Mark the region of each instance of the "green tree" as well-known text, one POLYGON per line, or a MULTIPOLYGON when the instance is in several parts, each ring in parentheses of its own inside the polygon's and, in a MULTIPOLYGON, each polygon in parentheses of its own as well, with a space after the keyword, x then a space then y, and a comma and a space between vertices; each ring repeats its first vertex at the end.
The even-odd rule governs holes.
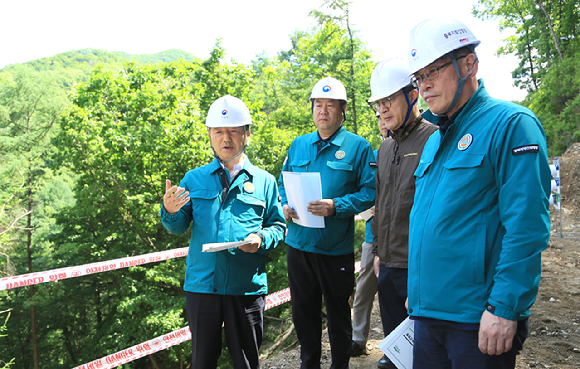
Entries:
MULTIPOLYGON (((117 76, 97 67, 87 82, 79 86, 72 95, 73 105, 61 120, 61 131, 55 141, 58 151, 56 159, 59 164, 68 166, 78 174, 75 190, 76 206, 67 208, 57 216, 57 223, 63 230, 51 238, 57 248, 55 255, 63 265, 77 265, 179 247, 187 245, 187 237, 170 236, 161 226, 158 214, 166 177, 177 183, 186 170, 209 162, 211 156, 201 118, 200 105, 192 88, 192 76, 199 65, 185 62, 150 66, 126 65, 117 76)), ((93 360, 184 326, 182 292, 181 287, 184 271, 184 260, 176 260, 158 264, 120 270, 84 278, 81 282, 73 281, 62 283, 61 296, 55 303, 63 304, 62 297, 67 297, 66 307, 54 327, 62 332, 61 341, 67 352, 66 363, 72 366, 93 360)), ((148 357, 155 367, 171 367, 181 349, 177 348, 148 357)))
POLYGON ((364 43, 356 37, 356 32, 346 30, 334 19, 326 18, 310 32, 298 31, 291 35, 292 48, 287 51, 281 51, 275 59, 260 55, 253 65, 257 75, 256 94, 265 101, 264 110, 268 115, 268 119, 275 121, 278 127, 292 131, 297 135, 312 131, 313 127, 309 101, 311 89, 317 81, 329 75, 335 77, 345 85, 349 102, 345 127, 368 139, 373 145, 377 145, 379 141, 374 114, 366 104, 370 91, 369 81, 374 65, 369 52, 364 43), (356 126, 353 120, 354 115, 357 119, 356 126))
MULTIPOLYGON (((356 81, 355 68, 355 42, 354 33, 351 28, 350 17, 350 6, 352 2, 344 0, 324 0, 322 7, 327 8, 330 12, 326 13, 322 11, 314 10, 310 11, 310 15, 316 18, 319 25, 323 25, 329 21, 333 21, 343 28, 346 29, 349 41, 348 50, 348 56, 350 64, 350 80, 354 86, 356 81)), ((351 106, 354 133, 357 134, 356 101, 356 94, 353 86, 348 86, 350 89, 350 95, 352 99, 351 106)))
POLYGON ((515 54, 520 60, 519 67, 512 72, 516 85, 527 89, 529 93, 523 104, 531 108, 541 121, 546 132, 550 155, 559 155, 571 144, 580 139, 580 129, 576 119, 579 109, 578 94, 580 90, 580 75, 575 62, 580 54, 579 31, 580 9, 578 0, 479 0, 472 13, 482 19, 500 19, 500 30, 514 30, 515 34, 507 38, 504 45, 498 50, 498 54, 515 54))
POLYGON ((527 98, 524 102, 531 110, 535 112, 545 128, 550 155, 560 155, 572 144, 580 141, 580 124, 577 119, 580 111, 580 68, 577 61, 580 56, 580 49, 576 54, 565 59, 557 66, 549 70, 545 76, 541 87, 527 98))
POLYGON ((552 0, 544 1, 522 0, 479 0, 473 8, 473 14, 481 19, 500 19, 500 30, 514 30, 515 34, 505 39, 505 45, 498 50, 497 54, 515 54, 520 60, 519 66, 512 72, 516 85, 526 89, 531 92, 538 89, 545 74, 550 68, 574 53, 578 45, 580 11, 577 0, 552 0))
MULTIPOLYGON (((10 316, 10 310, 6 310, 4 311, 0 311, 0 314, 7 314, 6 318, 2 326, 0 326, 0 338, 5 337, 7 336, 4 334, 7 330, 6 326, 9 318, 10 316)), ((12 358, 10 362, 6 362, 0 359, 0 369, 10 369, 10 368, 14 363, 14 358, 13 360, 12 358)))
MULTIPOLYGON (((60 165, 69 167, 79 176, 74 188, 76 205, 65 209, 57 216, 57 224, 63 229, 50 238, 55 245, 55 257, 62 265, 76 265, 188 245, 188 235, 175 236, 168 233, 159 221, 159 207, 162 201, 165 178, 177 183, 188 170, 209 163, 213 158, 204 121, 207 110, 214 99, 227 93, 241 98, 249 105, 254 121, 251 149, 259 151, 263 137, 273 140, 272 126, 264 121, 265 115, 260 112, 261 102, 250 100, 253 70, 237 63, 222 63, 223 50, 217 43, 209 59, 201 63, 179 62, 146 66, 130 63, 117 75, 97 67, 86 83, 80 85, 72 95, 73 105, 61 120, 61 130, 55 141, 58 151, 56 159, 60 165)), ((158 264, 151 264, 87 277, 80 281, 63 281, 52 293, 60 296, 51 303, 62 305, 66 299, 66 308, 55 314, 54 330, 62 331, 61 344, 66 350, 65 364, 78 365, 184 326, 184 299, 182 290, 185 262, 182 258, 158 264)), ((146 360, 155 368, 175 367, 189 355, 189 345, 185 344, 149 356, 146 360)), ((264 154, 262 163, 273 164, 264 154)))
MULTIPOLYGON (((10 155, 12 165, 17 164, 19 174, 24 177, 25 181, 23 192, 18 194, 18 204, 26 211, 26 223, 12 229, 17 230, 18 244, 26 246, 26 272, 30 273, 34 272, 33 263, 34 254, 33 243, 33 233, 35 229, 33 222, 33 213, 35 206, 35 197, 39 189, 39 185, 46 174, 47 165, 45 157, 50 147, 50 137, 55 123, 66 102, 64 95, 57 87, 55 82, 25 67, 15 69, 12 82, 0 86, 0 124, 1 132, 0 143, 10 155)), ((34 364, 35 369, 39 368, 36 316, 35 304, 30 304, 31 333, 34 364)), ((31 285, 29 296, 33 300, 35 292, 35 287, 31 285)))

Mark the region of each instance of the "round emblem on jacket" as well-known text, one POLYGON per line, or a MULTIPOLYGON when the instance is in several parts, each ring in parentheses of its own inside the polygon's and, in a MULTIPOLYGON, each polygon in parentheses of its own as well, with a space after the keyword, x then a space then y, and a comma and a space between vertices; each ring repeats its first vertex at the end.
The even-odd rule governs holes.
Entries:
POLYGON ((458 145, 458 149, 462 151, 466 150, 472 143, 473 141, 473 136, 470 134, 466 134, 459 140, 458 145))
POLYGON ((255 190, 255 186, 250 182, 246 182, 243 186, 245 192, 252 194, 255 190))
POLYGON ((344 151, 340 150, 335 153, 335 158, 339 160, 344 158, 346 154, 344 151))

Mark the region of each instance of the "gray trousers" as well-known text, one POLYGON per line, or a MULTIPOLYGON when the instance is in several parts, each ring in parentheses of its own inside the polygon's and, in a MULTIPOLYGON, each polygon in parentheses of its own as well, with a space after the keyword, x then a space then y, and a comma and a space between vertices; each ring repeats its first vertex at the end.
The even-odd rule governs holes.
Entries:
POLYGON ((352 338, 357 344, 362 345, 366 344, 370 329, 370 318, 374 300, 377 289, 377 278, 375 275, 373 267, 374 256, 372 252, 372 243, 365 242, 362 244, 361 267, 360 272, 356 282, 356 291, 353 304, 353 314, 352 327, 353 329, 352 338))

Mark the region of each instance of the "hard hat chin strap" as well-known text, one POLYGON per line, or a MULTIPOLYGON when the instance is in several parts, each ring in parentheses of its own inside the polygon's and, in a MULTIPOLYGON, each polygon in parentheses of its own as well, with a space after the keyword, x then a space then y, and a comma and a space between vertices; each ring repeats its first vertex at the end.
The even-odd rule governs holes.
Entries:
POLYGON ((408 111, 403 124, 401 127, 401 128, 405 126, 408 121, 411 114, 413 108, 417 102, 418 101, 418 97, 411 103, 410 104, 409 98, 407 92, 404 87, 403 91, 406 101, 408 105, 408 111))
MULTIPOLYGON (((399 127, 399 129, 404 128, 409 119, 410 115, 412 111, 413 105, 414 107, 418 100, 418 96, 411 104, 406 90, 405 89, 406 87, 403 88, 403 93, 405 97, 406 101, 408 105, 408 111, 403 124, 399 127)), ((387 137, 390 137, 391 131, 389 130, 387 134, 387 137)))
MULTIPOLYGON (((244 135, 244 146, 240 152, 233 158, 229 160, 224 160, 220 158, 216 151, 211 144, 211 136, 210 139, 210 145, 211 145, 214 157, 216 159, 225 166, 225 163, 228 163, 237 160, 245 151, 249 144, 248 137, 247 135, 244 135)), ((247 127, 249 126, 245 126, 245 132, 247 132, 249 128, 247 127)), ((209 127, 208 129, 208 134, 209 132, 209 127)))
POLYGON ((453 64, 455 70, 458 77, 458 82, 456 91, 452 102, 446 112, 439 114, 432 113, 433 115, 438 116, 446 115, 453 110, 457 103, 463 91, 464 86, 466 81, 478 60, 477 54, 473 51, 475 58, 473 63, 466 75, 463 79, 460 74, 458 65, 457 60, 452 51, 447 54, 450 58, 453 64))

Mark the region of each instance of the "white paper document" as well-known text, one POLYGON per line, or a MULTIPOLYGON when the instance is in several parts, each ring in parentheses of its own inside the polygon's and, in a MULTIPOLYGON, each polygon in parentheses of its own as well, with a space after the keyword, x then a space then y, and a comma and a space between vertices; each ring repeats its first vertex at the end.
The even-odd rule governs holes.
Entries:
POLYGON ((316 172, 287 172, 282 172, 285 192, 288 200, 288 205, 297 212, 299 219, 291 219, 296 223, 302 226, 312 228, 325 228, 324 217, 314 215, 307 211, 308 202, 322 200, 322 194, 320 173, 316 172))
MULTIPOLYGON (((371 211, 372 208, 370 208, 360 213, 359 216, 366 222, 371 218, 374 216, 371 211)), ((374 206, 373 207, 374 209, 374 206)))
POLYGON ((413 365, 414 326, 414 321, 408 318, 407 318, 381 342, 380 342, 378 346, 396 366, 399 369, 412 369, 413 365))
POLYGON ((235 242, 217 243, 213 243, 203 244, 202 247, 202 252, 215 252, 228 249, 237 247, 249 244, 253 241, 249 240, 244 240, 246 241, 235 242))

